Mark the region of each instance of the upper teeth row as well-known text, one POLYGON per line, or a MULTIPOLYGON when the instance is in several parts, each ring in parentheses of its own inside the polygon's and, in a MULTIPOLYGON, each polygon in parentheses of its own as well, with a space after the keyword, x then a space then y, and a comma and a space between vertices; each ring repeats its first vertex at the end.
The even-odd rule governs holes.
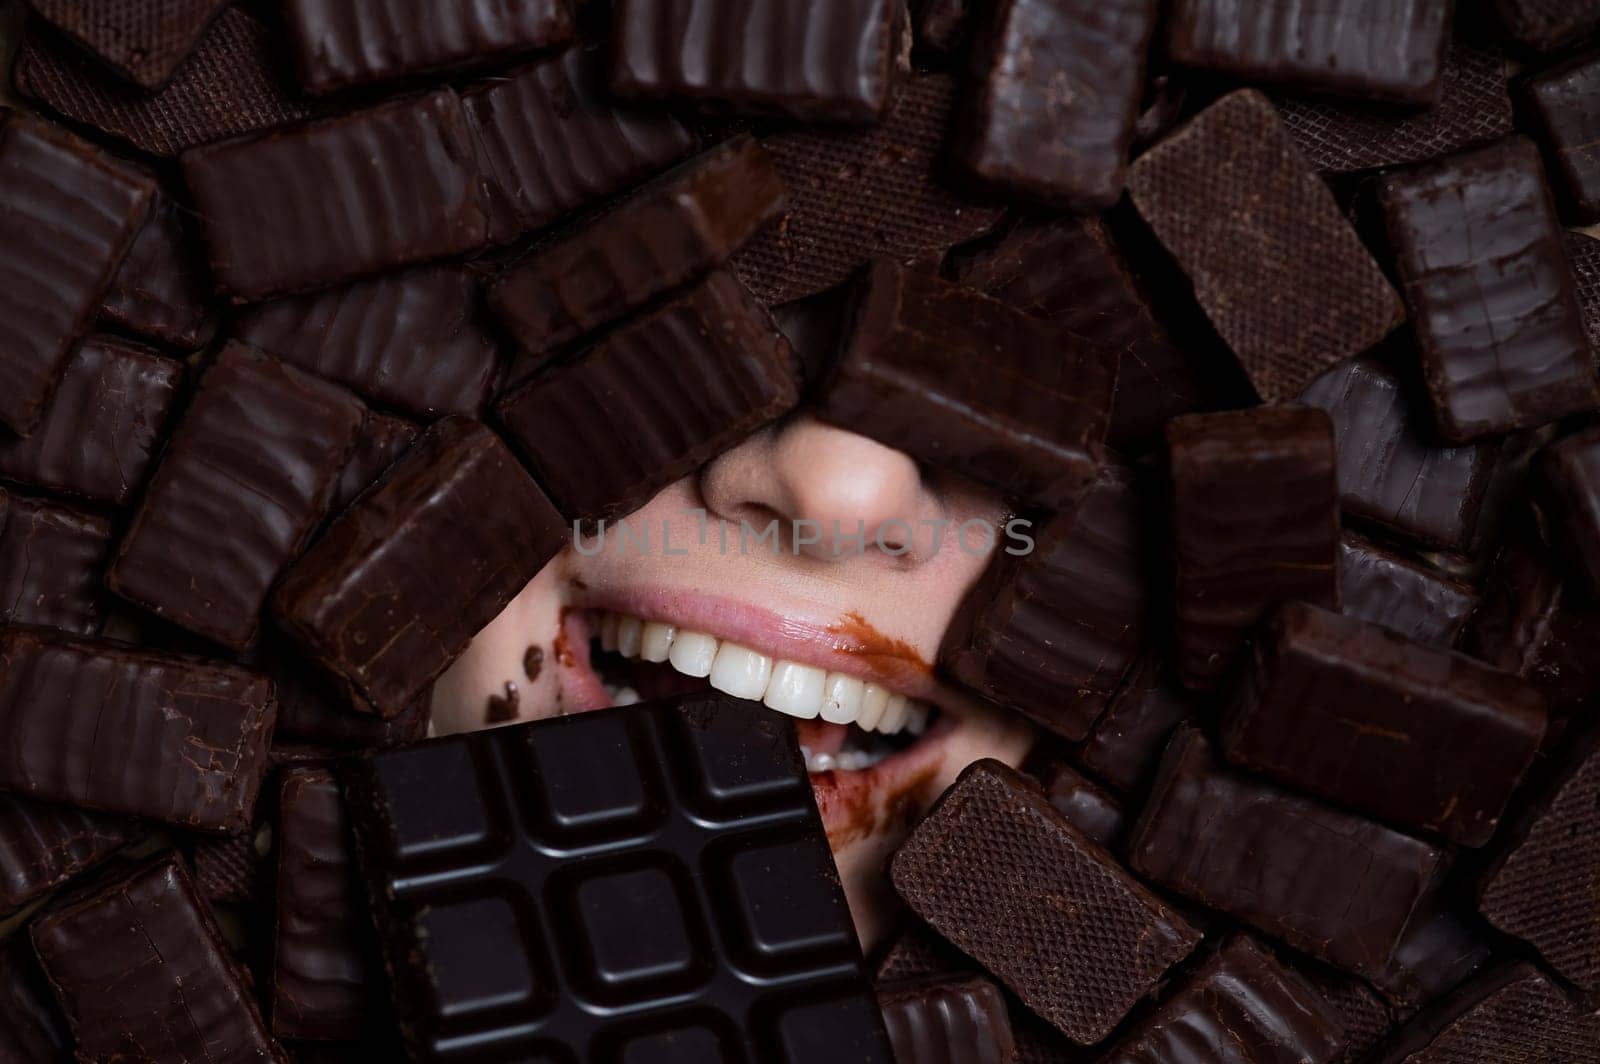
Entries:
POLYGON ((704 633, 606 611, 599 615, 598 628, 602 648, 627 657, 668 664, 687 676, 708 678, 712 687, 736 697, 757 700, 778 711, 804 720, 820 717, 829 723, 848 724, 890 735, 903 730, 919 735, 927 726, 929 707, 875 684, 845 674, 774 658, 704 633))

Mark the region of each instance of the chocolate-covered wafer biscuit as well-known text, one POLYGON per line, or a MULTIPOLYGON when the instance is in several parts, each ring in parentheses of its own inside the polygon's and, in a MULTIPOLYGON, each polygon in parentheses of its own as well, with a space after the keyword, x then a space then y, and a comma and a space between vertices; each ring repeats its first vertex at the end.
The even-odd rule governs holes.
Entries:
POLYGON ((1600 27, 1600 3, 1595 0, 1491 0, 1489 7, 1497 16, 1500 25, 1519 46, 1538 52, 1552 52, 1580 42, 1600 27))
POLYGON ((327 510, 329 517, 338 516, 364 491, 380 479, 415 442, 421 430, 412 422, 370 411, 348 461, 339 477, 327 510))
POLYGON ((225 9, 229 0, 122 0, 108 5, 89 0, 30 0, 31 9, 75 40, 83 48, 120 77, 148 90, 159 88, 191 54, 214 19, 225 9))
MULTIPOLYGON (((146 829, 135 820, 87 812, 70 805, 41 801, 5 794, 0 796, 0 914, 8 914, 106 859, 145 833, 146 829)), ((4 1048, 4 1036, 0 1034, 0 1048, 4 1048)))
POLYGON ((0 1055, 17 1064, 56 1064, 71 1055, 71 1038, 60 1015, 26 933, 12 937, 0 950, 0 1055))
POLYGON ((1559 987, 1530 963, 1509 963, 1478 977, 1422 1013, 1398 1032, 1371 1058, 1378 1064, 1474 1064, 1478 1061, 1529 1060, 1578 1063, 1600 1058, 1600 1018, 1574 1003, 1559 987))
POLYGON ((9 491, 1 507, 4 525, 0 533, 0 623, 33 625, 86 635, 99 634, 105 620, 106 604, 103 582, 115 545, 114 525, 105 515, 9 491))
POLYGON ((927 979, 880 986, 876 993, 897 1060, 950 1064, 1004 1064, 1015 1059, 1016 1048, 1004 996, 996 985, 980 976, 961 979, 927 979))
POLYGON ((193 351, 206 343, 217 325, 211 283, 197 244, 197 226, 186 208, 158 186, 149 218, 133 243, 100 307, 101 319, 155 343, 183 352, 193 351))
POLYGON ((1600 89, 1600 55, 1583 55, 1530 78, 1524 87, 1523 97, 1545 151, 1564 216, 1577 225, 1591 225, 1600 221, 1600 154, 1595 147, 1600 138, 1600 107, 1594 100, 1600 89))
POLYGON ((1340 591, 1344 615, 1381 626, 1420 643, 1445 648, 1454 647, 1480 599, 1476 588, 1427 564, 1389 550, 1364 537, 1348 531, 1342 536, 1340 552, 1340 591))
POLYGON ((1138 793, 1155 769, 1170 736, 1179 725, 1207 710, 1207 699, 1183 688, 1176 680, 1166 654, 1159 648, 1144 653, 1127 675, 1080 748, 1079 756, 1084 766, 1124 794, 1138 793))
POLYGON ((1600 429, 1588 429, 1551 444, 1538 458, 1538 490, 1545 532, 1562 552, 1568 571, 1593 599, 1600 600, 1600 429))

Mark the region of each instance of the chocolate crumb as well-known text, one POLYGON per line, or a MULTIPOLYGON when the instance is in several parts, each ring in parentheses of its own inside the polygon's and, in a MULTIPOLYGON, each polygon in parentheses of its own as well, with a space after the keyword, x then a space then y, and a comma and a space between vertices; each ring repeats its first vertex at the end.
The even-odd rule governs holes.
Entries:
POLYGON ((536 681, 541 673, 544 656, 544 652, 541 646, 535 644, 528 647, 525 653, 523 661, 525 675, 530 682, 536 681))
POLYGON ((518 718, 520 697, 517 684, 508 681, 505 685, 505 696, 491 695, 488 700, 487 724, 505 724, 518 718))

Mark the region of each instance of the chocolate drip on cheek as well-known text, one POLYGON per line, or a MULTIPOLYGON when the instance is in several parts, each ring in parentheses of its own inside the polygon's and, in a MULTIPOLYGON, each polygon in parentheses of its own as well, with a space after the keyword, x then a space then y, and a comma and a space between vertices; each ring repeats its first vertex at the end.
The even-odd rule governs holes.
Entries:
POLYGON ((519 716, 520 694, 516 683, 507 681, 504 696, 494 695, 489 697, 486 721, 490 725, 506 723, 515 720, 519 716))

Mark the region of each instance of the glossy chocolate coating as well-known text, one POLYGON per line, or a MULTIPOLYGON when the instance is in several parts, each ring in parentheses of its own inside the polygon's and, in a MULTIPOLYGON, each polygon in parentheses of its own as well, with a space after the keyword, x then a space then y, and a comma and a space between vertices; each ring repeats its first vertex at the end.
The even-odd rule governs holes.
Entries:
POLYGON ((1490 7, 1498 17, 1500 25, 1518 45, 1537 52, 1552 52, 1580 42, 1600 27, 1600 3, 1595 0, 1492 0, 1490 7))
POLYGON ((106 608, 103 580, 115 543, 113 523, 105 516, 58 503, 9 492, 2 507, 4 526, 0 533, 0 623, 34 625, 84 635, 98 634, 104 623, 106 608))
POLYGON ((892 0, 619 0, 614 9, 611 89, 623 98, 657 101, 685 100, 743 113, 780 115, 806 121, 868 124, 882 117, 900 47, 904 10, 892 0))
POLYGON ((171 1064, 230 1059, 287 1064, 288 1057, 266 1031, 243 969, 238 965, 179 858, 170 852, 154 858, 122 877, 37 919, 31 929, 33 943, 76 1040, 79 1059, 125 1061, 129 1064, 171 1064))
POLYGON ((1299 973, 1321 996, 1338 1016, 1345 1033, 1344 1050, 1333 1059, 1338 1064, 1362 1064, 1370 1050, 1380 1043, 1395 1027, 1395 1017, 1390 1007, 1363 980, 1331 968, 1303 959, 1297 959, 1294 966, 1299 973))
POLYGON ((638 509, 661 489, 692 472, 793 407, 800 396, 792 351, 769 315, 730 273, 720 270, 675 299, 606 336, 597 345, 539 375, 498 404, 501 422, 561 511, 573 520, 620 518, 638 509), (617 424, 628 424, 628 432, 616 432, 617 424))
POLYGON ((1374 984, 1390 999, 1402 1008, 1416 1007, 1436 1000, 1465 981, 1490 961, 1496 950, 1487 930, 1471 913, 1470 905, 1457 897, 1447 887, 1423 899, 1397 945, 1386 969, 1375 978, 1374 984))
POLYGON ((338 518, 281 580, 272 600, 273 616, 294 641, 335 679, 353 707, 392 719, 410 706, 567 541, 563 522, 499 437, 478 422, 452 416, 437 422, 376 487, 338 518))
POLYGON ((1091 840, 1109 850, 1113 848, 1126 825, 1127 819, 1120 802, 1084 776, 1062 759, 1048 765, 1038 776, 1049 802, 1091 840))
POLYGON ((489 221, 473 139, 459 96, 445 88, 426 95, 401 99, 296 127, 190 150, 181 157, 183 172, 201 220, 212 271, 220 287, 239 302, 256 302, 273 296, 347 283, 374 274, 478 249, 489 241, 489 221))
POLYGON ((1174 552, 1179 679, 1188 687, 1216 688, 1232 664, 1252 628, 1279 603, 1295 599, 1337 608, 1339 530, 1334 435, 1329 418, 1322 411, 1299 407, 1270 407, 1226 413, 1188 416, 1167 423, 1171 481, 1171 530, 1174 552))
POLYGON ((681 700, 585 714, 450 738, 347 763, 342 771, 369 896, 377 908, 403 1030, 414 1053, 452 1062, 494 1051, 520 1060, 573 1060, 590 1044, 616 1046, 621 1060, 674 1061, 757 1060, 783 1064, 888 1064, 892 1059, 791 725, 744 702, 714 692, 681 700))
POLYGON ((26 934, 17 934, 0 948, 0 1058, 15 1064, 57 1064, 70 1057, 71 1040, 41 971, 26 934))
POLYGON ((1157 0, 996 0, 981 12, 968 56, 970 86, 958 110, 952 145, 953 159, 967 178, 1015 197, 1092 213, 1112 206, 1122 195, 1134 129, 1145 84, 1145 64, 1156 22, 1157 0))
POLYGON ((1562 553, 1568 571, 1593 600, 1600 600, 1600 429, 1588 429, 1552 444, 1537 459, 1545 527, 1562 553))
POLYGON ((481 318, 479 284, 470 269, 454 266, 435 266, 405 271, 320 293, 277 300, 244 310, 233 322, 232 336, 297 366, 343 384, 371 400, 428 420, 450 414, 474 415, 481 411, 493 384, 498 359, 496 339, 481 318))
POLYGON ((443 5, 429 0, 285 0, 283 10, 286 33, 295 57, 301 87, 314 94, 492 63, 514 54, 568 43, 574 34, 574 22, 566 0, 461 0, 443 5))
POLYGON ((1010 988, 1031 1009, 1081 1046, 1101 1041, 1158 980, 1197 945, 1202 936, 1054 808, 1035 784, 998 762, 984 759, 967 768, 893 858, 890 875, 897 892, 919 916, 1010 988))
POLYGON ((913 1061, 919 1064, 1011 1064, 1015 1059, 1015 1045, 1004 996, 997 986, 983 977, 925 980, 880 986, 877 995, 897 1061, 913 1061))
POLYGON ((1244 776, 1220 765, 1200 731, 1185 726, 1176 733, 1164 755, 1151 796, 1129 838, 1127 852, 1132 868, 1151 881, 1228 914, 1300 950, 1356 974, 1374 978, 1384 970, 1415 909, 1436 880, 1445 855, 1434 846, 1305 797, 1244 776))
POLYGON ((231 343, 216 357, 171 437, 107 576, 112 591, 179 625, 237 651, 249 646, 257 634, 262 607, 275 581, 299 553, 327 511, 332 494, 364 424, 366 410, 352 393, 244 346, 231 343))
POLYGON ((772 309, 774 320, 780 330, 789 341, 800 367, 805 390, 810 393, 825 378, 837 352, 841 336, 848 323, 853 286, 844 284, 834 288, 772 309))
POLYGON ((348 461, 339 477, 327 512, 330 517, 339 515, 364 491, 378 480, 415 443, 420 431, 415 423, 369 411, 366 421, 348 461))
POLYGON ((817 417, 1044 507, 1067 507, 1097 475, 1114 392, 1120 352, 1103 348, 981 295, 919 272, 880 259, 860 278, 850 328, 818 401, 817 417))
POLYGON ((128 0, 108 5, 89 0, 30 0, 31 9, 70 37, 116 75, 147 90, 159 88, 190 55, 214 19, 221 13, 229 0, 128 0))
POLYGON ((385 748, 420 741, 427 733, 431 712, 431 691, 427 691, 397 716, 387 719, 353 709, 334 684, 286 648, 272 644, 261 668, 274 680, 278 703, 277 737, 341 750, 351 748, 385 748))
POLYGON ((216 324, 210 280, 198 248, 198 239, 188 212, 176 199, 158 186, 149 218, 135 239, 100 307, 100 318, 154 343, 182 352, 196 351, 210 339, 216 324))
POLYGON ((1200 716, 1207 707, 1206 700, 1178 685, 1164 650, 1158 649, 1142 654, 1111 699, 1106 710, 1092 728, 1078 753, 1084 766, 1124 794, 1139 792, 1157 767, 1171 733, 1184 721, 1200 716))
POLYGON ((1572 225, 1590 225, 1600 222, 1600 151, 1595 147, 1600 140, 1600 104, 1595 103, 1600 91, 1600 57, 1589 53, 1531 77, 1523 87, 1523 98, 1550 166, 1550 176, 1565 218, 1572 225))
POLYGON ((912 0, 912 23, 916 47, 924 53, 944 58, 954 57, 958 52, 968 30, 968 22, 973 6, 970 0, 912 0))
POLYGON ((1414 328, 1441 439, 1457 444, 1542 424, 1600 406, 1600 385, 1553 203, 1536 149, 1525 139, 1516 136, 1483 149, 1457 155, 1382 179, 1378 194, 1414 328))
POLYGON ((1476 1064, 1481 1061, 1548 1061, 1578 1064, 1600 1058, 1600 1019, 1573 1003, 1556 985, 1530 964, 1515 962, 1484 973, 1414 1019, 1371 1057, 1374 1064, 1476 1064))
POLYGON ((1475 588, 1425 564, 1389 550, 1354 533, 1346 532, 1340 543, 1340 573, 1342 612, 1348 617, 1379 625, 1417 642, 1441 648, 1454 647, 1480 599, 1475 588))
POLYGON ((1385 337, 1404 317, 1401 302, 1320 178, 1310 169, 1267 98, 1251 89, 1229 94, 1143 155, 1130 171, 1129 188, 1134 205, 1192 283, 1195 296, 1261 398, 1269 402, 1292 400, 1315 378, 1341 360, 1362 353, 1385 337), (1259 225, 1238 225, 1242 215, 1260 219, 1259 225))
MULTIPOLYGON (((73 806, 24 798, 9 794, 0 794, 0 914, 8 914, 102 861, 145 833, 145 829, 134 820, 86 812, 73 806)), ((5 1045, 0 1035, 0 1049, 5 1045)))

